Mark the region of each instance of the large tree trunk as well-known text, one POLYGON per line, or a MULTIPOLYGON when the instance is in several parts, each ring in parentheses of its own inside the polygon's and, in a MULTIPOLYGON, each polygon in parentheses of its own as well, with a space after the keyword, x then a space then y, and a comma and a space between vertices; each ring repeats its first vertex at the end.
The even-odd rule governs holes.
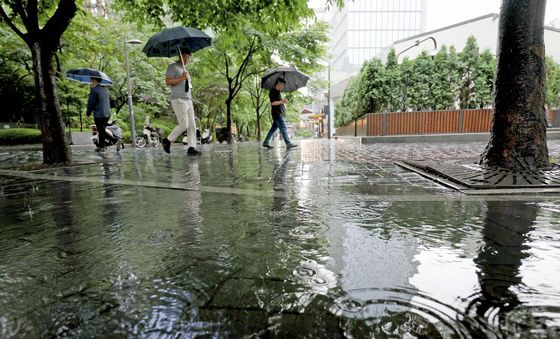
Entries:
POLYGON ((33 69, 38 103, 41 116, 41 124, 43 147, 43 160, 45 164, 68 163, 72 160, 69 146, 66 142, 64 134, 64 126, 58 98, 55 76, 53 65, 54 54, 59 45, 61 37, 70 24, 78 9, 74 0, 59 0, 57 5, 51 4, 55 10, 51 17, 44 23, 43 28, 40 28, 39 11, 50 11, 49 6, 33 1, 14 0, 9 2, 3 2, 11 11, 9 15, 0 5, 0 18, 27 44, 31 51, 33 62, 33 69), (22 31, 13 21, 18 16, 27 31, 22 31))
POLYGON ((55 75, 55 71, 52 64, 54 52, 51 48, 35 41, 30 47, 32 52, 35 82, 40 113, 41 113, 41 126, 43 149, 43 162, 46 164, 63 163, 67 163, 71 162, 71 153, 70 148, 65 138, 64 127, 57 91, 55 75))
POLYGON ((500 18, 499 33, 499 40, 494 100, 494 113, 490 141, 482 156, 481 163, 488 166, 496 166, 516 171, 525 169, 545 168, 549 166, 544 109, 545 95, 545 78, 544 59, 545 55, 544 40, 544 17, 546 4, 546 0, 503 0, 500 18))

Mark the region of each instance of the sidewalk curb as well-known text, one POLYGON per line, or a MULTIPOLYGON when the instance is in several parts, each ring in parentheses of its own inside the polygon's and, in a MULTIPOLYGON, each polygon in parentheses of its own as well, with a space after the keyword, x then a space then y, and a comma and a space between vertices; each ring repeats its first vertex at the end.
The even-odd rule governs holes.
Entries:
MULTIPOLYGON (((382 136, 360 137, 337 137, 337 139, 358 139, 363 144, 388 143, 420 143, 443 142, 489 142, 490 138, 490 133, 463 133, 459 134, 441 134, 419 135, 404 135, 382 136)), ((556 129, 552 129, 547 132, 547 140, 556 140, 560 139, 560 130, 556 129)))

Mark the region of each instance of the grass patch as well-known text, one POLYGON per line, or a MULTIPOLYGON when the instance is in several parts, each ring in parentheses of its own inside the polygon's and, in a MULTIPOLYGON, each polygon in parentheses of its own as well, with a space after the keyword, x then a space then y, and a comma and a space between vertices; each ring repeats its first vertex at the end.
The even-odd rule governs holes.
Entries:
POLYGON ((0 145, 11 145, 32 144, 36 144, 41 143, 41 131, 37 129, 21 128, 12 128, 8 129, 0 129, 0 145))

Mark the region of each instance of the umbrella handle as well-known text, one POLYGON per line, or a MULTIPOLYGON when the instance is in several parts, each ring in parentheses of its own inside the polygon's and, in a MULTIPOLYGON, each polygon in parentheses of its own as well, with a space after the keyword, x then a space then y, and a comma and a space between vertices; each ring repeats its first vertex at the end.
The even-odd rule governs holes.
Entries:
POLYGON ((179 58, 180 58, 183 69, 186 74, 186 71, 187 73, 186 68, 183 61, 181 52, 179 46, 177 46, 179 58))

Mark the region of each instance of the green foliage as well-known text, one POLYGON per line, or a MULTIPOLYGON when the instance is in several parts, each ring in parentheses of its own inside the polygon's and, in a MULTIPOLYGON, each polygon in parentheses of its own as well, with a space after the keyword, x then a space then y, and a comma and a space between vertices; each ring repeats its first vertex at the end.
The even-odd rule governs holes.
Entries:
POLYGON ((474 72, 474 99, 475 108, 483 108, 490 107, 493 99, 493 88, 496 66, 496 62, 494 57, 488 48, 480 55, 479 62, 474 72))
POLYGON ((360 99, 358 109, 363 112, 369 113, 370 112, 377 112, 384 104, 383 90, 385 79, 385 71, 381 60, 375 58, 364 65, 361 72, 359 84, 359 95, 360 99))
POLYGON ((459 63, 462 76, 461 78, 459 90, 460 96, 460 108, 464 109, 477 107, 474 96, 475 86, 476 70, 479 65, 479 61, 480 57, 478 45, 474 36, 470 36, 467 40, 467 42, 463 50, 459 56, 460 63, 459 63))
POLYGON ((346 125, 354 119, 364 114, 360 109, 359 103, 360 101, 359 93, 360 81, 360 76, 353 76, 348 80, 348 84, 344 93, 340 100, 335 104, 335 124, 337 127, 346 125))
POLYGON ((385 83, 383 87, 383 97, 385 100, 385 107, 387 111, 397 111, 400 107, 401 95, 402 91, 402 87, 401 70, 400 70, 395 51, 394 49, 391 49, 388 55, 385 70, 385 83))
MULTIPOLYGON (((300 24, 302 18, 309 18, 313 17, 313 12, 308 6, 308 0, 265 0, 230 0, 206 1, 159 0, 115 0, 115 5, 126 12, 126 18, 132 21, 142 23, 147 22, 161 27, 168 21, 180 22, 187 26, 206 28, 207 26, 217 32, 227 31, 233 28, 245 26, 249 23, 257 21, 262 26, 267 25, 270 32, 277 33, 284 32, 286 27, 292 27, 300 24)), ((328 0, 326 4, 344 5, 344 0, 328 0)))
POLYGON ((453 106, 455 98, 454 94, 457 86, 457 82, 454 78, 453 74, 456 73, 452 68, 452 61, 445 44, 435 56, 433 67, 434 71, 431 89, 432 100, 432 107, 436 110, 444 110, 453 106))
POLYGON ((404 58, 402 63, 400 66, 400 70, 402 82, 402 90, 400 106, 400 110, 405 111, 412 107, 412 103, 411 99, 414 95, 414 88, 413 90, 414 82, 414 62, 407 58, 404 58))
POLYGON ((310 138, 314 137, 314 132, 313 130, 305 129, 303 130, 297 130, 295 134, 297 137, 304 138, 310 138))
MULTIPOLYGON (((394 50, 389 52, 385 65, 375 58, 364 64, 359 74, 350 79, 347 87, 342 97, 336 104, 335 116, 337 126, 343 126, 366 113, 418 110, 442 110, 460 108, 490 107, 493 101, 492 92, 496 65, 494 56, 487 49, 480 55, 476 40, 471 36, 468 40, 464 50, 458 54, 454 47, 443 46, 434 57, 423 51, 414 61, 405 57, 399 65, 394 50)), ((550 107, 555 107, 560 99, 560 68, 549 59, 547 75, 551 78, 547 99, 550 107)))
POLYGON ((324 67, 318 62, 325 59, 327 52, 326 47, 328 43, 328 31, 329 27, 327 23, 323 22, 313 22, 298 29, 287 29, 278 39, 274 39, 270 44, 272 45, 271 51, 278 54, 285 63, 291 65, 295 66, 304 73, 311 74, 321 71, 324 67))
POLYGON ((450 104, 447 108, 454 108, 455 102, 459 102, 459 88, 462 76, 460 64, 459 55, 453 45, 449 49, 447 69, 447 76, 449 83, 450 87, 452 90, 452 96, 450 104))
POLYGON ((0 145, 9 145, 30 144, 34 144, 41 143, 41 131, 37 129, 21 128, 15 128, 11 129, 0 129, 0 145))
POLYGON ((433 95, 431 90, 434 84, 434 77, 433 62, 431 57, 427 52, 423 51, 415 60, 413 64, 412 71, 411 85, 409 89, 408 97, 410 98, 409 105, 415 110, 430 110, 436 105, 433 105, 433 95))
POLYGON ((2 109, 0 109, 0 121, 7 122, 14 122, 37 123, 39 120, 37 109, 35 103, 35 87, 32 70, 30 50, 21 39, 5 26, 0 24, 0 58, 0 102, 2 102, 2 109))
POLYGON ((560 108, 560 66, 551 59, 547 57, 546 60, 546 74, 547 82, 546 103, 549 108, 560 108))

